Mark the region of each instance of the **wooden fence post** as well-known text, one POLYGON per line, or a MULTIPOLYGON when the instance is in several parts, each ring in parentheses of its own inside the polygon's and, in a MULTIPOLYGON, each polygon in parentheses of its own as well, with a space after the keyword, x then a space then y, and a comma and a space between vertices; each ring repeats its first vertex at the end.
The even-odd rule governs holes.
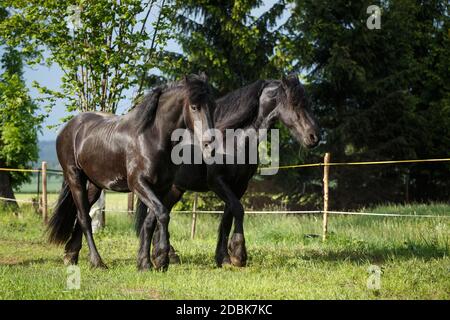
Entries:
POLYGON ((38 211, 36 212, 41 213, 42 211, 42 200, 40 192, 41 184, 41 173, 39 170, 37 173, 37 193, 38 211))
POLYGON ((198 195, 197 191, 194 195, 194 199, 192 215, 191 235, 191 237, 192 241, 193 240, 195 236, 196 229, 196 225, 197 215, 196 215, 198 200, 198 195))
POLYGON ((134 211, 134 194, 135 193, 131 192, 129 193, 128 194, 128 206, 127 204, 128 215, 133 215, 134 211))
POLYGON ((326 153, 324 157, 324 167, 323 188, 324 194, 323 198, 324 202, 323 207, 323 241, 327 240, 326 239, 328 228, 328 212, 329 190, 329 165, 328 165, 330 161, 330 153, 326 153))
POLYGON ((411 171, 407 170, 407 174, 405 180, 405 203, 408 204, 409 202, 409 192, 410 176, 410 172, 411 171))
POLYGON ((46 224, 48 223, 48 211, 47 192, 47 162, 43 160, 42 165, 42 214, 45 225, 46 224))

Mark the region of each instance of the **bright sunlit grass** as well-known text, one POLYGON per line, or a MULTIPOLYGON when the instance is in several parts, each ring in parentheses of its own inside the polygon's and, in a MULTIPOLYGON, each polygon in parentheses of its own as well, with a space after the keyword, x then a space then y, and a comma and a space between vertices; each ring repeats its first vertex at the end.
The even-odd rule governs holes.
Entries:
MULTIPOLYGON (((99 299, 106 298, 147 299, 311 299, 450 299, 450 293, 450 218, 398 218, 331 216, 329 228, 330 232, 328 241, 324 244, 318 236, 321 232, 321 217, 270 214, 256 215, 246 215, 246 237, 249 256, 248 268, 215 268, 214 255, 219 215, 199 215, 196 240, 190 240, 190 214, 173 214, 170 226, 172 243, 179 253, 183 262, 179 265, 171 265, 168 272, 138 272, 135 265, 138 243, 132 228, 132 219, 125 214, 106 214, 107 227, 95 236, 100 253, 109 266, 109 270, 93 270, 88 266, 86 246, 82 248, 80 259, 81 275, 81 290, 66 290, 67 270, 62 262, 63 248, 47 244, 41 218, 29 209, 23 208, 19 216, 6 212, 0 212, 0 299, 99 299), (382 271, 380 289, 375 291, 367 288, 368 267, 376 264, 382 271)), ((443 204, 428 205, 387 206, 371 209, 376 212, 408 214, 412 213, 450 216, 450 206, 443 204)))

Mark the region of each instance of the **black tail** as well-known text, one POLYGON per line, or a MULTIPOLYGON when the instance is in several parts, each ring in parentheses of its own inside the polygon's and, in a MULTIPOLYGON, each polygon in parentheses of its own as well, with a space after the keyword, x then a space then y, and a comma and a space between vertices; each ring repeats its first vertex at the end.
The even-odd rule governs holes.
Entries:
POLYGON ((74 202, 70 189, 66 181, 63 181, 62 189, 59 195, 58 201, 54 210, 54 213, 48 224, 49 239, 49 243, 62 244, 66 243, 69 239, 73 231, 76 219, 77 209, 74 202))
POLYGON ((148 208, 138 197, 136 205, 135 218, 135 227, 136 235, 139 236, 143 223, 144 225, 145 217, 146 219, 148 208))

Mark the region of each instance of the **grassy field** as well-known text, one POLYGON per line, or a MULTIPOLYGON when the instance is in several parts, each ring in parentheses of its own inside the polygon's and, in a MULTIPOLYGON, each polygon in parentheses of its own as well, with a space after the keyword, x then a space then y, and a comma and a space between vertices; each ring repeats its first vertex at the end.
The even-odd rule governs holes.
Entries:
MULTIPOLYGON (((181 265, 171 265, 167 272, 137 272, 135 264, 138 243, 131 228, 132 220, 124 214, 107 214, 107 227, 96 235, 97 245, 104 260, 109 266, 109 270, 92 270, 87 263, 87 252, 84 246, 80 257, 81 287, 78 291, 66 289, 67 269, 62 263, 62 247, 56 247, 46 243, 43 226, 39 216, 23 208, 19 216, 6 212, 0 212, 0 299, 198 299, 202 298, 211 299, 450 299, 450 219, 440 218, 395 218, 330 216, 330 239, 324 244, 317 236, 321 231, 321 219, 310 216, 292 216, 271 214, 246 216, 246 232, 249 261, 247 268, 216 268, 213 259, 219 217, 214 215, 199 215, 197 238, 193 241, 189 239, 190 215, 173 214, 171 222, 171 242, 179 252, 182 260, 181 265), (373 265, 378 266, 381 271, 379 290, 369 289, 367 283, 370 275, 368 269, 373 265)), ((425 214, 450 216, 450 205, 436 205, 394 206, 381 207, 373 209, 380 212, 425 214)))

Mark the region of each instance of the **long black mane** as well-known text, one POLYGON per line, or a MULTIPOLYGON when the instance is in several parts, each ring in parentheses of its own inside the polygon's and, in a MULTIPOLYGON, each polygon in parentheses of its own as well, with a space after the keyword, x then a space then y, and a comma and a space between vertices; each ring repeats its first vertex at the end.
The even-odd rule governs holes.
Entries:
POLYGON ((139 132, 143 131, 147 126, 152 124, 155 117, 156 111, 158 106, 159 98, 166 86, 158 86, 160 87, 155 87, 152 91, 145 95, 141 103, 134 108, 137 112, 135 122, 139 132))
POLYGON ((157 109, 160 96, 165 92, 172 90, 184 91, 181 93, 186 96, 191 102, 201 104, 205 103, 211 92, 209 85, 202 76, 191 74, 186 77, 186 81, 176 81, 155 87, 148 93, 144 96, 142 100, 135 108, 137 111, 135 123, 139 131, 141 131, 153 123, 157 109))
POLYGON ((243 128, 251 124, 256 118, 258 114, 259 104, 259 98, 267 82, 263 80, 257 80, 256 82, 231 92, 216 101, 217 107, 214 116, 216 124, 216 127, 230 129, 243 128))

